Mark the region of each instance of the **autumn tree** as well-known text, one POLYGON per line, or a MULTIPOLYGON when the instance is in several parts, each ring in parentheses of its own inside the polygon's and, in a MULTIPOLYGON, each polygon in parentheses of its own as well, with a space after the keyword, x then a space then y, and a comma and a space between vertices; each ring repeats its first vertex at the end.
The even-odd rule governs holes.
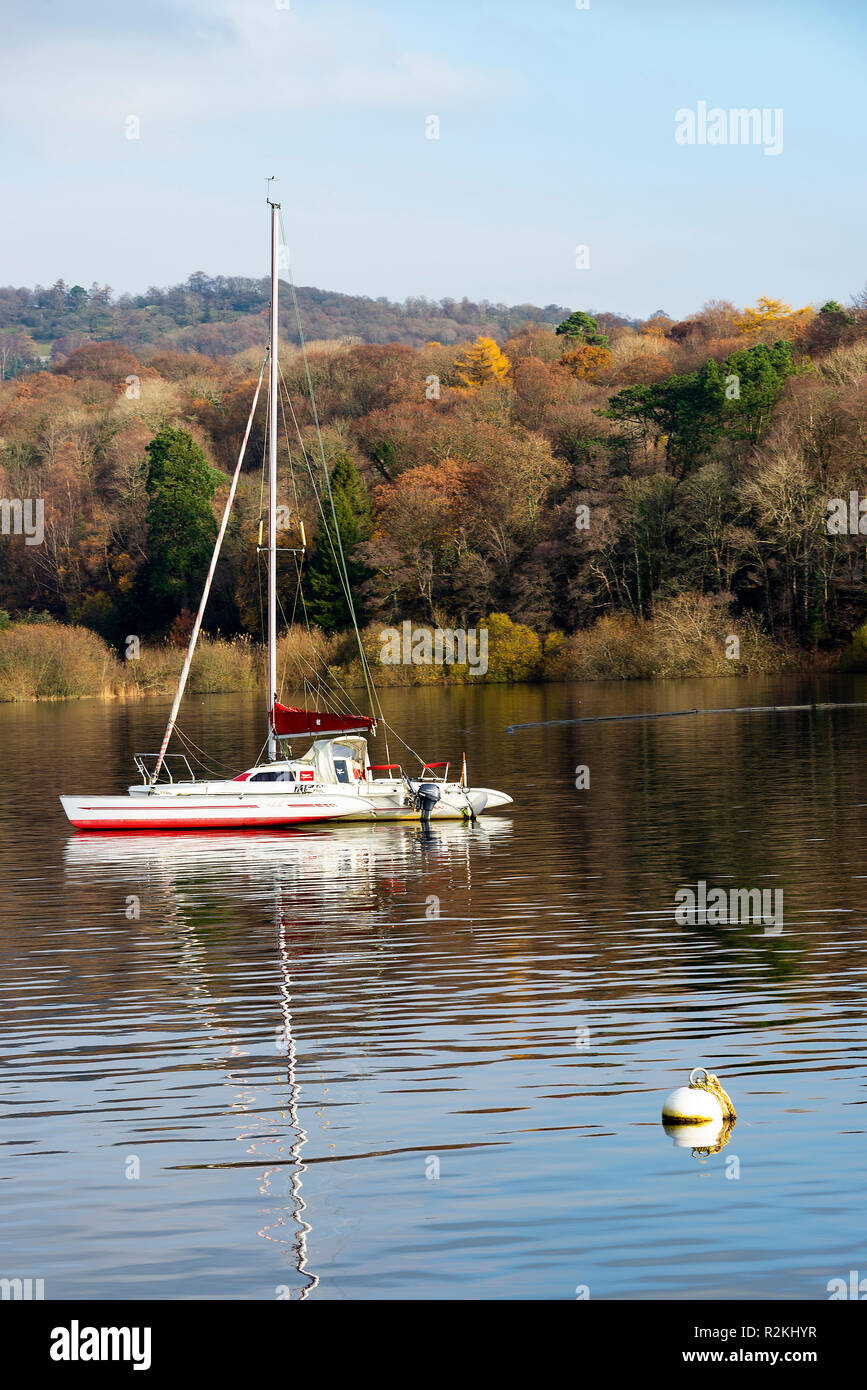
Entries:
POLYGON ((706 341, 724 339, 734 337, 737 332, 736 325, 740 312, 731 301, 712 299, 705 303, 696 318, 702 336, 706 341))
POLYGON ((36 345, 28 331, 0 331, 0 381, 10 378, 30 367, 35 363, 38 355, 36 345))
POLYGON ((740 318, 735 321, 736 331, 743 336, 755 339, 772 332, 778 336, 787 331, 792 335, 805 326, 812 314, 812 310, 809 305, 795 311, 787 302, 761 295, 757 301, 755 307, 747 307, 740 318))
POLYGON ((666 338, 674 326, 674 320, 662 309, 656 311, 645 321, 640 326, 639 332, 646 336, 662 339, 666 338))
POLYGON ((675 483, 666 474, 656 474, 646 478, 623 480, 622 531, 621 551, 623 564, 634 599, 636 613, 647 616, 654 594, 659 588, 670 561, 672 532, 674 523, 675 483))
POLYGON ((117 343, 109 342, 87 343, 76 349, 61 361, 54 364, 52 370, 75 380, 92 378, 120 386, 128 376, 152 376, 153 372, 146 371, 127 348, 117 343))
POLYGON ((808 326, 805 336, 805 345, 810 354, 829 351, 842 342, 851 340, 857 320, 856 315, 848 311, 836 300, 830 300, 823 304, 808 326))
POLYGON ((474 392, 489 381, 504 382, 508 377, 511 367, 509 360, 501 350, 493 339, 481 335, 470 348, 455 361, 455 367, 458 379, 462 385, 456 389, 474 392))
POLYGON ((723 461, 714 461, 703 466, 686 479, 678 491, 677 503, 680 523, 679 550, 692 583, 701 589, 725 592, 732 590, 736 571, 749 547, 749 538, 743 529, 745 507, 734 491, 731 465, 723 461))
POLYGON ((776 622, 792 629, 798 636, 815 638, 824 634, 831 589, 830 577, 840 544, 826 532, 826 497, 817 477, 812 476, 801 454, 784 448, 758 460, 757 471, 740 485, 739 495, 752 509, 759 535, 758 544, 762 564, 768 622, 772 629, 776 622))
POLYGON ((585 344, 576 349, 564 352, 560 360, 560 365, 582 379, 595 380, 612 368, 613 356, 608 348, 596 345, 585 344))

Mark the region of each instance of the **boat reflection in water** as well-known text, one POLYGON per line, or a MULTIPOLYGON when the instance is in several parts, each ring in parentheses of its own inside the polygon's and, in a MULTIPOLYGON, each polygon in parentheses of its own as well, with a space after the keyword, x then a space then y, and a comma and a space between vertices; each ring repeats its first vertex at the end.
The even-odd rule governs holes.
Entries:
POLYGON ((297 1020, 293 1013, 292 983, 303 969, 303 940, 314 927, 346 925, 356 931, 389 928, 388 909, 423 878, 468 895, 490 842, 512 832, 510 819, 490 816, 483 824, 450 822, 422 825, 343 826, 305 831, 192 834, 75 834, 64 848, 65 878, 71 893, 98 880, 120 885, 131 923, 141 917, 175 936, 186 993, 215 1048, 215 1059, 232 1094, 227 1113, 238 1119, 238 1138, 249 1158, 214 1163, 177 1165, 184 1171, 229 1167, 258 1167, 258 1194, 269 1202, 258 1211, 265 1219, 256 1232, 262 1239, 286 1246, 286 1267, 295 1269, 297 1283, 277 1286, 278 1298, 305 1300, 320 1280, 308 1267, 309 1213, 302 1194, 303 1152, 308 1137, 300 1116, 302 1085, 298 1077, 297 1020), (275 1096, 271 1069, 263 1070, 261 1051, 253 1051, 250 1029, 233 1022, 231 1002, 210 957, 216 929, 223 944, 228 930, 242 942, 248 921, 254 930, 264 910, 275 931, 274 967, 279 993, 279 1014, 274 1011, 274 1053, 287 1059, 275 1096))

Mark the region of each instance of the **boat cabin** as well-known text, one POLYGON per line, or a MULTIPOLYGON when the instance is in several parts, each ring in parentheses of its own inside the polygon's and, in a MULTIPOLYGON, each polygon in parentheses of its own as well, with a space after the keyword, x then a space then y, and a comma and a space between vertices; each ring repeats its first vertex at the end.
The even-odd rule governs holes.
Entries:
POLYGON ((340 784, 351 786, 368 779, 371 771, 366 739, 362 737, 346 737, 339 739, 316 739, 308 752, 298 758, 289 757, 263 767, 256 767, 233 780, 251 782, 285 782, 301 784, 340 784))

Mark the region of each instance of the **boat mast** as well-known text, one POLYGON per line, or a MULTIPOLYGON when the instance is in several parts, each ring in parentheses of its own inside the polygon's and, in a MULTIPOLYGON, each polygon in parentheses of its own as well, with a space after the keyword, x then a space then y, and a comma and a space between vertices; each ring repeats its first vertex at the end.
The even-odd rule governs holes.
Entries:
POLYGON ((277 619, 276 554, 277 429, 278 409, 278 336, 279 319, 278 306, 278 253, 280 204, 267 199, 271 210, 271 291, 269 369, 269 432, 267 584, 267 699, 268 734, 267 757, 272 762, 277 758, 277 741, 274 729, 274 706, 276 699, 276 643, 277 619))

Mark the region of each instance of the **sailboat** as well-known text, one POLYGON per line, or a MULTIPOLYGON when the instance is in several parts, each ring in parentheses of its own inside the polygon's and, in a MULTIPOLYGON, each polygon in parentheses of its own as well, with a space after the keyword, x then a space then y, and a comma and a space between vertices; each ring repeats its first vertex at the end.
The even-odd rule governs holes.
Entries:
MULTIPOLYGON (((473 820, 480 812, 509 805, 513 799, 503 792, 469 785, 464 754, 460 778, 449 780, 450 762, 427 762, 413 753, 420 766, 410 772, 390 761, 372 765, 367 744, 382 718, 357 624, 334 504, 330 498, 337 544, 334 556, 355 631, 372 713, 290 706, 278 700, 277 663, 277 453, 279 384, 278 363, 280 204, 269 197, 271 242, 270 273, 271 294, 269 347, 260 374, 169 720, 159 753, 134 757, 142 780, 119 795, 66 795, 59 797, 68 820, 78 829, 100 831, 192 830, 289 826, 336 820, 388 821, 473 820), (232 777, 196 778, 186 756, 166 752, 174 733, 216 566, 237 488, 267 363, 269 375, 267 548, 267 585, 267 739, 263 748, 264 760, 232 777), (313 740, 303 754, 293 757, 292 742, 313 740), (169 761, 182 767, 174 776, 169 761)), ((328 471, 323 452, 322 463, 329 497, 328 471)), ((299 337, 306 357, 299 316, 299 337)))

